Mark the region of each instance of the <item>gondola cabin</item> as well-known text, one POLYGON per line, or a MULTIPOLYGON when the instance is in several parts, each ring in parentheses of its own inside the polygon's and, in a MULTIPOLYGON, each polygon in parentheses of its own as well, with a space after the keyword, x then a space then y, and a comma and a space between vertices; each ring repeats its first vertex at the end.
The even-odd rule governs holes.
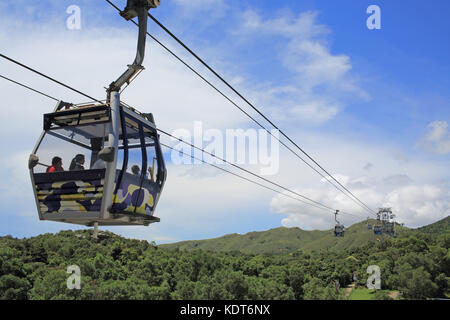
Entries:
POLYGON ((382 226, 380 225, 375 225, 373 228, 373 229, 374 234, 378 234, 376 235, 382 234, 382 226))
POLYGON ((367 220, 366 225, 368 230, 372 230, 372 224, 369 217, 367 217, 367 220))
POLYGON ((392 222, 386 222, 385 227, 385 232, 388 234, 392 236, 395 232, 394 231, 394 223, 392 222))
POLYGON ((335 224, 336 222, 334 229, 334 236, 337 237, 343 237, 344 235, 344 225, 340 224, 341 223, 337 220, 337 216, 339 212, 339 210, 336 210, 334 214, 335 216, 335 224))
POLYGON ((338 225, 335 225, 334 234, 336 237, 343 237, 344 235, 344 226, 340 224, 336 224, 338 225))
POLYGON ((95 224, 102 225, 147 225, 161 220, 154 213, 166 179, 166 170, 157 132, 152 115, 140 113, 118 102, 110 106, 106 104, 70 105, 60 101, 54 111, 43 116, 44 129, 29 159, 29 170, 40 220, 47 220, 91 226, 95 224))

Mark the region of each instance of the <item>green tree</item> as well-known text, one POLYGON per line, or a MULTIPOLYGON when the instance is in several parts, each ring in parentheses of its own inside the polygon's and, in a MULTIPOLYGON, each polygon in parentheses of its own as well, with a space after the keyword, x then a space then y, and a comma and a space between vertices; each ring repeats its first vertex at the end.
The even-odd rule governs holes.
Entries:
POLYGON ((316 278, 312 278, 302 286, 304 294, 303 296, 304 300, 321 300, 324 298, 325 294, 324 290, 325 288, 324 284, 320 279, 316 278))
POLYGON ((171 298, 175 300, 192 300, 197 298, 194 294, 196 286, 194 282, 188 279, 178 281, 175 291, 171 293, 171 298))
POLYGON ((399 275, 400 283, 400 289, 402 292, 404 297, 408 299, 423 299, 435 297, 438 292, 438 286, 432 281, 429 273, 425 271, 424 267, 420 267, 417 269, 412 269, 403 273, 399 275))
POLYGON ((20 278, 11 274, 7 274, 9 275, 4 275, 0 277, 0 299, 5 300, 27 300, 27 293, 30 288, 30 283, 26 279, 20 278))
POLYGON ((37 300, 71 300, 76 298, 78 291, 77 289, 67 289, 67 278, 70 276, 63 270, 48 269, 43 278, 38 278, 34 283, 33 287, 30 292, 30 299, 37 300))
POLYGON ((304 291, 303 290, 303 285, 305 284, 304 271, 300 266, 294 265, 289 270, 289 274, 288 276, 289 280, 289 284, 291 287, 293 291, 295 299, 299 300, 303 298, 304 291))
POLYGON ((288 286, 283 283, 271 278, 262 278, 250 277, 247 279, 248 287, 248 299, 255 300, 294 300, 295 296, 292 288, 288 286))

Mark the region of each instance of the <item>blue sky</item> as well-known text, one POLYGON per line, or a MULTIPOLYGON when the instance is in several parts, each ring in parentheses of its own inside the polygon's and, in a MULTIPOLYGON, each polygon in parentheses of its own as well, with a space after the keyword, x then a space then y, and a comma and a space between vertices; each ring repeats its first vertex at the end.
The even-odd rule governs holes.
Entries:
MULTIPOLYGON (((372 207, 392 206, 402 222, 413 227, 433 222, 449 214, 450 106, 449 22, 450 6, 449 1, 404 1, 274 1, 173 0, 164 2, 151 13, 231 82, 320 163, 372 207), (370 30, 366 27, 367 7, 373 3, 381 7, 381 30, 370 30)), ((96 97, 104 98, 104 87, 120 74, 135 55, 136 27, 124 20, 104 1, 23 1, 3 1, 0 5, 0 51, 74 86, 96 97), (77 4, 81 10, 81 30, 68 30, 66 7, 77 4)), ((163 242, 214 237, 233 232, 243 233, 282 226, 296 226, 306 229, 330 229, 334 218, 265 191, 203 166, 170 166, 167 185, 157 210, 162 222, 147 228, 108 228, 126 236, 163 242)), ((158 126, 170 132, 180 128, 192 129, 194 121, 202 120, 205 128, 216 128, 223 131, 229 128, 253 128, 253 124, 155 44, 148 39, 144 73, 121 95, 123 99, 144 111, 154 113, 158 126)), ((2 167, 0 175, 5 184, 1 189, 0 233, 21 237, 75 227, 69 225, 38 221, 26 170, 26 160, 41 130, 41 114, 53 109, 53 102, 0 80, 0 89, 4 98, 2 108, 7 109, 5 125, 0 131, 7 141, 17 142, 1 151, 2 167), (17 118, 22 119, 21 133, 17 133, 17 118)), ((313 172, 287 152, 280 150, 281 166, 279 174, 270 178, 326 204, 365 216, 365 212, 332 190, 313 172)), ((53 95, 76 102, 86 100, 0 60, 0 74, 25 82, 53 95)), ((156 36, 226 92, 232 94, 193 60, 153 23, 149 21, 149 31, 156 36)), ((346 216, 344 223, 350 224, 359 220, 346 216)), ((122 9, 126 1, 114 1, 122 9)))

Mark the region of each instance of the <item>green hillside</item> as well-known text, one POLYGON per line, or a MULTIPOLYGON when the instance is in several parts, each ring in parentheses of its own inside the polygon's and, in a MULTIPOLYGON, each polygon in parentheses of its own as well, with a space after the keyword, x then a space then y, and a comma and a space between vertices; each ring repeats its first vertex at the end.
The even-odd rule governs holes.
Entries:
MULTIPOLYGON (((238 251, 242 253, 263 254, 263 253, 274 254, 281 254, 294 252, 299 249, 306 251, 321 250, 341 250, 354 248, 363 246, 367 244, 385 240, 390 237, 386 235, 375 235, 372 230, 368 230, 366 224, 366 220, 346 228, 344 237, 334 237, 333 230, 319 231, 320 230, 306 231, 296 227, 292 228, 281 227, 259 232, 251 232, 243 235, 237 234, 229 234, 218 238, 202 240, 185 241, 169 244, 160 245, 161 247, 168 248, 178 248, 188 250, 200 249, 209 251, 222 252, 238 251)), ((433 235, 438 235, 443 233, 450 232, 450 216, 426 226, 421 227, 417 229, 410 229, 396 224, 396 231, 399 236, 408 235, 418 232, 433 235)), ((376 220, 370 220, 371 225, 375 224, 376 220)))
POLYGON ((309 250, 313 248, 333 248, 337 250, 296 251, 285 254, 250 254, 235 252, 216 252, 200 250, 184 250, 164 248, 141 240, 127 239, 106 231, 101 232, 98 239, 92 239, 92 230, 62 231, 56 234, 45 234, 30 238, 18 239, 11 236, 0 237, 0 300, 35 299, 123 300, 128 299, 151 300, 269 300, 376 299, 389 299, 388 293, 401 292, 400 299, 450 298, 450 233, 432 234, 402 228, 398 238, 387 237, 382 241, 378 241, 362 222, 349 227, 345 238, 334 238, 329 231, 304 231, 297 228, 280 228, 243 235, 232 234, 218 239, 190 242, 191 248, 221 246, 222 251, 235 249, 277 253, 286 252, 302 245, 309 250), (372 293, 365 289, 368 265, 380 266, 382 274, 382 290, 372 293), (73 267, 79 268, 79 286, 76 290, 67 284, 74 285, 73 267), (347 295, 349 286, 356 289, 351 296, 347 295), (357 281, 352 278, 356 273, 357 281), (336 288, 337 281, 341 289, 336 288))
MULTIPOLYGON (((200 249, 210 251, 222 252, 237 251, 244 253, 263 254, 261 253, 276 254, 290 253, 300 249, 305 251, 322 250, 341 250, 358 247, 365 245, 372 242, 383 241, 388 236, 382 235, 374 235, 373 231, 367 229, 366 220, 346 228, 345 237, 335 237, 332 230, 320 231, 316 230, 312 231, 306 231, 295 227, 291 228, 281 227, 260 232, 251 232, 243 235, 237 234, 230 234, 218 238, 203 240, 184 241, 170 244, 160 245, 160 247, 167 248, 178 248, 187 250, 200 249)), ((399 235, 408 231, 410 229, 397 225, 396 229, 399 235)), ((373 225, 376 220, 369 220, 373 225)))
POLYGON ((447 216, 447 217, 436 222, 432 224, 415 229, 416 230, 423 233, 432 234, 438 234, 448 232, 450 232, 450 216, 447 216))

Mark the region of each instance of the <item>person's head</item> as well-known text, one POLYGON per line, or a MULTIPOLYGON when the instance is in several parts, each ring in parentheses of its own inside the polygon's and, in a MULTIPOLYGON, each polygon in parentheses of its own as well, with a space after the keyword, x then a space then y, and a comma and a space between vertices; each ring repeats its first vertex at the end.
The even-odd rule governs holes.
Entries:
POLYGON ((62 166, 62 159, 60 157, 56 156, 54 157, 53 157, 52 161, 52 165, 55 166, 62 166))
POLYGON ((76 162, 82 164, 84 164, 85 160, 85 156, 82 154, 77 154, 75 157, 76 162))
POLYGON ((132 173, 136 175, 138 175, 140 171, 140 169, 138 165, 133 165, 131 169, 132 173))

